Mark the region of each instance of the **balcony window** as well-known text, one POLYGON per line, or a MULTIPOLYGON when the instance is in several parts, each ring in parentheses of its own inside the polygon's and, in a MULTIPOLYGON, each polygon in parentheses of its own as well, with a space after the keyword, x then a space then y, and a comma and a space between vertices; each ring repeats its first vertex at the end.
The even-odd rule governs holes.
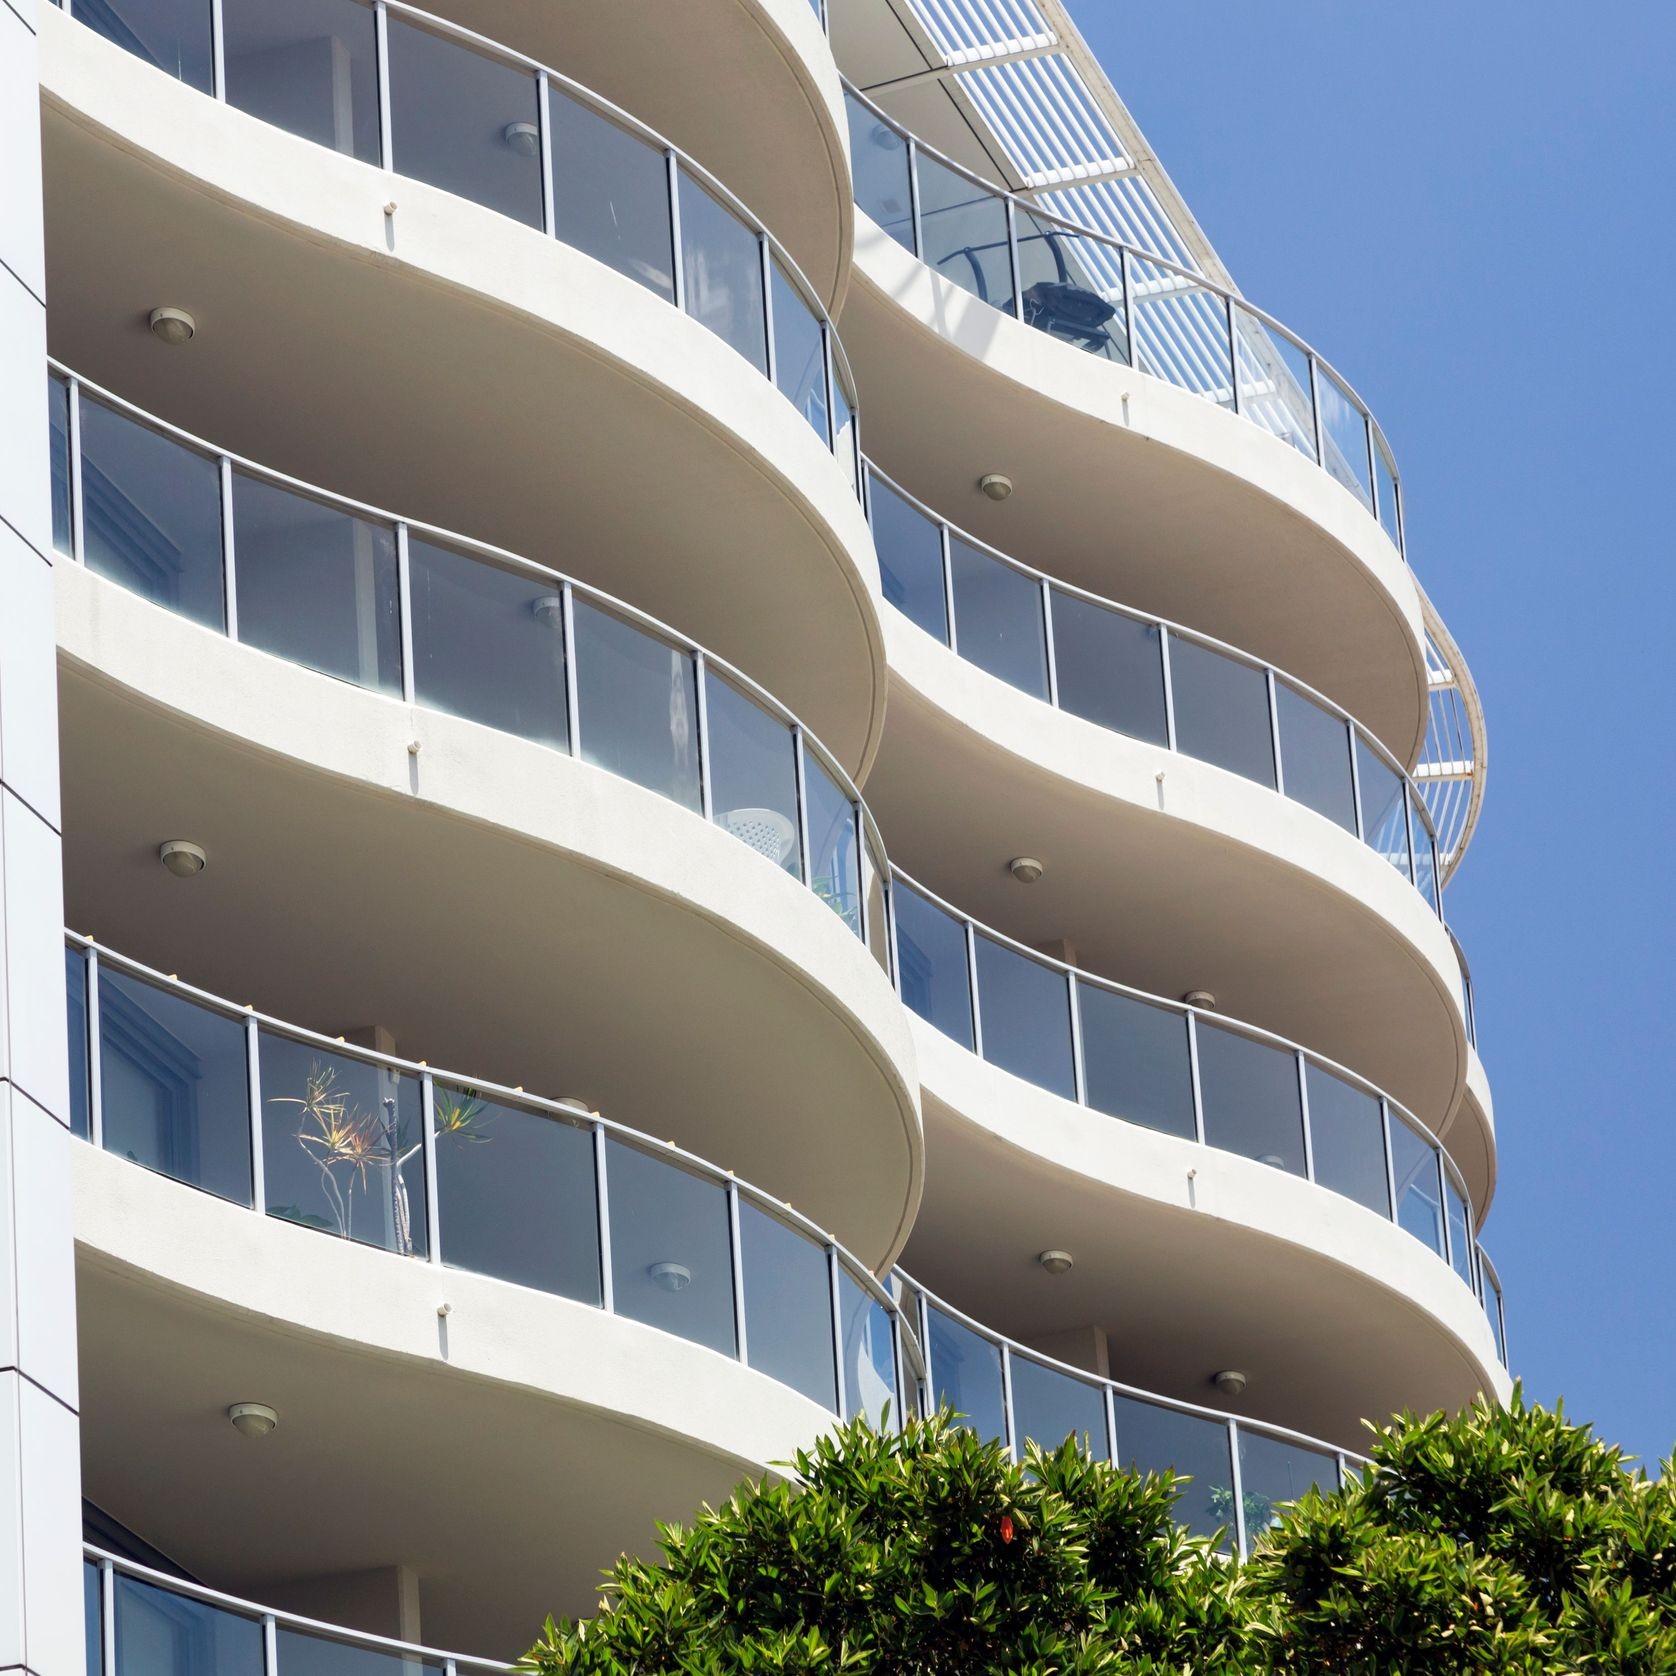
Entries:
POLYGON ((260 1622, 119 1573, 114 1580, 116 1676, 264 1676, 263 1634, 260 1622))
POLYGON ((1022 316, 1026 323, 1073 347, 1126 366, 1128 360, 1127 331, 1123 308, 1121 257, 1117 248, 1030 212, 1015 202, 1014 214, 1018 248, 1022 316))
POLYGON ((1241 1427, 1238 1436, 1246 1540, 1250 1543, 1279 1520, 1285 1507, 1317 1488, 1328 1495, 1339 1488, 1339 1467, 1335 1456, 1241 1427))
POLYGON ((1356 741, 1356 757, 1360 791, 1363 836, 1365 841, 1388 860, 1404 877, 1413 880, 1413 874, 1403 780, 1359 734, 1356 741))
POLYGON ((52 543, 57 553, 70 557, 73 550, 71 471, 69 452, 69 382, 56 374, 48 374, 48 409, 52 543))
MULTIPOLYGON (((422 1657, 410 1649, 397 1651, 359 1644, 309 1632, 281 1623, 275 1627, 275 1668, 270 1676, 444 1676, 448 1667, 442 1660, 422 1657)), ((196 1676, 196 1672, 176 1671, 172 1676, 196 1676)))
POLYGON ((71 1127, 74 1134, 85 1139, 91 1136, 89 1015, 87 1001, 87 964, 85 955, 77 948, 65 948, 65 961, 68 1061, 71 1127))
POLYGON ((922 259, 944 277, 1004 312, 1013 311, 1013 286, 1006 210, 1004 200, 920 150, 916 156, 922 259))

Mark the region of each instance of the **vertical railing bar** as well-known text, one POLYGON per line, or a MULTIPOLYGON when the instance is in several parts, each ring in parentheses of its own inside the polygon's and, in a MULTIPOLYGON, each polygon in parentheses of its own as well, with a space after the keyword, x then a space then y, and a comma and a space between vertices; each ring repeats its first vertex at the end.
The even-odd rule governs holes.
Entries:
POLYGON ((1048 693, 1048 702, 1055 707, 1059 707, 1059 691, 1050 583, 1044 575, 1041 581, 1041 601, 1048 693))
POLYGON ((1406 564, 1406 538, 1404 514, 1404 499, 1400 480, 1397 476, 1393 460, 1392 465, 1392 478, 1395 520, 1397 528, 1399 553, 1406 564))
POLYGON ((763 320, 765 337, 766 375, 769 382, 778 386, 777 373, 777 355, 775 341, 773 295, 773 262, 766 232, 759 232, 757 236, 763 300, 763 320))
POLYGON ((730 1236, 730 1260, 737 1359, 744 1365, 749 1365, 741 1230, 737 1181, 729 1177, 726 1188, 730 1236))
POLYGON ((911 212, 911 226, 914 254, 923 260, 923 243, 918 158, 918 147, 911 136, 906 140, 911 212))
POLYGON ((919 1335, 923 1373, 921 1381, 922 1396, 920 1405, 922 1416, 928 1416, 936 1411, 937 1405, 929 1317, 930 1307, 924 1292, 917 1292, 919 1320, 919 1335))
POLYGON ((1267 699, 1270 725, 1271 745, 1274 762, 1275 790, 1282 795, 1286 795, 1283 759, 1279 721, 1278 694, 1275 672, 1272 666, 1265 669, 1267 699))
POLYGON ((949 649, 958 655, 958 636, 952 580, 952 564, 950 527, 945 521, 938 524, 946 623, 946 643, 949 649))
POLYGON ((231 460, 223 454, 218 461, 218 488, 220 503, 222 546, 222 575, 224 595, 224 624, 227 637, 235 643, 239 641, 238 607, 233 497, 233 474, 231 460))
MULTIPOLYGON (((906 1393, 908 1383, 906 1359, 903 1342, 903 1325, 898 1301, 890 1313, 894 1381, 893 1398, 898 1432, 905 1428, 908 1418, 908 1405, 906 1393)), ((915 1405, 916 1415, 919 1407, 916 1395, 915 1405)), ((915 1384, 916 1394, 918 1381, 916 1377, 915 1384)))
POLYGON ((1240 1458, 1238 1427, 1236 1421, 1231 1418, 1227 1421, 1227 1436, 1230 1458, 1234 1520, 1236 1540, 1236 1554, 1242 1559, 1248 1554, 1248 1542, 1243 1495, 1242 1468, 1240 1458))
POLYGON ((712 821, 714 816, 711 780, 710 739, 707 703, 707 657, 702 650, 693 653, 697 698, 697 718, 701 804, 701 811, 705 821, 712 821))
POLYGON ((1007 228, 1008 249, 1012 294, 1012 308, 1016 318, 1023 320, 1022 272, 1017 231, 1015 201, 1009 196, 1003 199, 1007 228))
POLYGON ((1399 793, 1402 809, 1402 815, 1406 838, 1407 864, 1407 875, 1410 883, 1418 888, 1418 876, 1417 853, 1414 837, 1414 826, 1412 802, 1408 785, 1405 780, 1399 784, 1399 793))
POLYGON ((1019 1457, 1020 1451, 1016 1419, 1013 1407, 1013 1387, 1011 1367, 1012 1352, 1009 1342, 1003 1338, 1000 1344, 1000 1364, 1003 1404, 1004 1443, 1015 1462, 1019 1457))
POLYGON ((225 37, 223 0, 210 0, 211 43, 212 49, 212 96, 218 101, 225 101, 227 97, 225 37))
POLYGON ((392 102, 390 83, 390 53, 388 12, 383 0, 375 0, 374 7, 378 113, 380 137, 381 167, 388 172, 394 172, 392 102))
POLYGON ((416 668, 414 642, 409 527, 404 520, 395 525, 398 578, 400 651, 403 701, 410 705, 416 704, 416 668))
POLYGON ((85 564, 85 523, 83 499, 82 432, 81 409, 81 384, 79 379, 71 378, 68 383, 67 441, 71 504, 71 556, 76 563, 85 564))
POLYGON ((835 1376, 834 1389, 838 1417, 842 1420, 848 1418, 848 1390, 844 1364, 840 1266, 836 1245, 829 1241, 826 1246, 835 1376))
POLYGON ((1130 256, 1127 247, 1119 247, 1120 274, 1129 365, 1132 370, 1140 371, 1140 351, 1139 322, 1135 311, 1130 256))
MULTIPOLYGON (((829 451, 836 452, 838 435, 836 423, 836 393, 837 387, 833 353, 833 329, 830 321, 824 319, 820 322, 824 387, 824 407, 826 422, 826 437, 829 451)), ((865 469, 858 467, 856 477, 858 499, 862 501, 864 513, 870 523, 871 515, 867 495, 865 469)))
POLYGON ((609 1314, 614 1312, 614 1288, 613 1284, 606 1133, 603 1123, 596 1120, 592 1125, 596 1182, 596 1216, 601 1280, 600 1291, 602 1309, 609 1314))
POLYGON ((88 1048, 89 1130, 90 1143, 96 1147, 103 1147, 102 1082, 102 1052, 99 997, 100 993, 98 949, 89 946, 86 952, 86 1004, 88 1048))
POLYGON ((974 1052, 980 1060, 984 1057, 982 1020, 978 989, 978 978, 976 952, 976 936, 973 922, 968 918, 964 923, 974 1047, 974 1052))
POLYGON ((894 881, 888 874, 881 874, 882 892, 885 908, 891 969, 889 975, 892 986, 900 995, 900 958, 894 896, 894 881))
POLYGON ((437 1171, 437 1148, 434 1076, 427 1068, 421 1075, 422 1158, 425 1171, 425 1200, 428 1259, 433 1266, 440 1266, 443 1260, 440 1221, 440 1190, 437 1171))
POLYGON ((1103 1405, 1107 1438, 1107 1460, 1115 1468, 1119 1467, 1117 1430, 1114 1392, 1110 1382, 1102 1382, 1103 1405))
POLYGON ((676 308, 686 310, 686 288, 679 194, 679 164, 677 155, 672 147, 665 151, 672 245, 673 302, 676 308))
POLYGON ((1358 735, 1355 723, 1349 720, 1345 724, 1348 736, 1356 835, 1363 842, 1371 845, 1371 841, 1365 829, 1366 825, 1363 812, 1359 766, 1358 735))
POLYGON ((543 230, 550 237, 556 237, 556 192, 552 154, 549 75, 545 68, 536 71, 538 112, 539 151, 543 220, 543 230))
POLYGON ((797 804, 798 848, 802 882, 810 889, 814 889, 808 807, 804 730, 801 723, 794 723, 792 728, 794 747, 795 792, 797 804))
POLYGON ((1305 1172, 1306 1179, 1312 1182, 1316 1180, 1311 1116, 1307 1077, 1307 1061, 1301 1049, 1295 1052, 1300 1110, 1302 1119, 1305 1172))
POLYGON ((1227 332, 1229 351, 1229 364, 1232 398, 1232 411, 1237 417, 1242 414, 1243 407, 1240 390, 1235 306, 1232 297, 1224 297, 1227 322, 1227 332))
POLYGON ((116 1676, 117 1662, 115 1611, 115 1578, 113 1563, 107 1559, 99 1561, 101 1612, 101 1656, 103 1676, 116 1676))
POLYGON ((278 1676, 277 1627, 275 1616, 270 1613, 263 1615, 262 1621, 263 1643, 263 1668, 264 1676, 278 1676))
POLYGON ((1320 468, 1327 469, 1324 438, 1324 429, 1320 396, 1320 380, 1317 360, 1313 352, 1309 352, 1307 359, 1312 407, 1313 435, 1317 463, 1320 468))
POLYGON ((266 1213, 265 1163, 260 1062, 260 1028, 253 1010, 246 1013, 247 1097, 248 1101, 251 1154, 251 1181, 253 1208, 259 1216, 266 1213))
POLYGON ((1075 1096, 1078 1103, 1086 1106, 1088 1102, 1083 1036, 1080 1018, 1080 993, 1077 974, 1074 969, 1067 972, 1075 1096))
POLYGON ((1369 494, 1369 505, 1376 519, 1378 502, 1377 490, 1378 474, 1375 459, 1375 452, 1372 416, 1364 410, 1359 410, 1363 421, 1365 454, 1368 472, 1369 494))
POLYGON ((1400 1226, 1396 1175, 1394 1165, 1394 1154, 1391 1137, 1391 1117, 1388 1101, 1381 1097, 1380 1104, 1390 1221, 1400 1226))
POLYGON ((1201 1084, 1199 1052, 1197 1039, 1198 1021, 1196 1008, 1187 1011, 1191 1093, 1192 1097, 1196 1140, 1201 1145, 1205 1145, 1206 1129, 1201 1084))
POLYGON ((562 583, 561 596, 564 673, 567 717, 567 737, 571 756, 579 759, 581 750, 577 648, 572 584, 568 579, 562 583))
POLYGON ((1162 673, 1164 693, 1167 749, 1174 753, 1178 748, 1173 690, 1172 663, 1169 649, 1171 637, 1169 630, 1160 625, 1159 629, 1162 673))
POLYGON ((1443 1165, 1441 1149, 1433 1148, 1432 1153, 1437 1196, 1438 1216, 1441 1227, 1443 1249, 1441 1254, 1445 1263, 1452 1267, 1454 1238, 1449 1211, 1449 1184, 1448 1175, 1443 1165))

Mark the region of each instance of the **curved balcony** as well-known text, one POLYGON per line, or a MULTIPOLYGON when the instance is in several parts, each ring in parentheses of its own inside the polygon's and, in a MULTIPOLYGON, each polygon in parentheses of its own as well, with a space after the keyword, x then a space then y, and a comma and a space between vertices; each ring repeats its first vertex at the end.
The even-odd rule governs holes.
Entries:
POLYGON ((1014 688, 1105 729, 1204 760, 1301 803, 1368 845, 1419 891, 1434 915, 1443 916, 1438 849, 1427 802, 1397 759, 1366 727, 1304 683, 1223 642, 1056 581, 949 523, 867 462, 868 503, 886 600, 939 643, 1014 688))

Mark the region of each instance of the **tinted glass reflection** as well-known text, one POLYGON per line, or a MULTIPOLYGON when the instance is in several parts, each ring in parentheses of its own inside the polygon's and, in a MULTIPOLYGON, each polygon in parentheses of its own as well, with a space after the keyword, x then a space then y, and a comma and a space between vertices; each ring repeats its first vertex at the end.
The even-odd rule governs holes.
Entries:
POLYGON ((1122 309, 1121 259, 1116 249, 1015 206, 1023 320, 1028 324, 1076 348, 1127 365, 1127 334, 1122 309))
POLYGON ((899 986, 904 1002, 917 1014, 968 1049, 974 1046, 965 925, 903 884, 896 884, 891 891, 896 924, 899 986))
POLYGON ((418 1080, 356 1057, 329 1052, 318 1045, 263 1031, 259 1039, 264 1171, 268 1214, 404 1255, 422 1255, 427 1251, 421 1104, 418 1080))
POLYGON ((51 524, 53 545, 58 554, 71 555, 73 546, 71 484, 68 425, 68 385, 66 380, 53 373, 48 379, 49 460, 51 495, 51 524))
POLYGON ((1238 1433, 1246 1538, 1251 1544, 1269 1527, 1278 1522, 1285 1505, 1296 1501, 1315 1487, 1328 1494, 1337 1489, 1339 1480, 1338 1462, 1334 1456, 1243 1428, 1238 1433))
POLYGON ((970 1429, 987 1439, 1006 1439, 1000 1347, 932 1306, 927 1311, 930 1362, 936 1405, 953 1410, 970 1429))
POLYGON ((263 1637, 260 1623, 118 1573, 114 1579, 116 1676, 264 1676, 263 1637))
POLYGON ((1311 1062, 1306 1062, 1306 1083, 1315 1181, 1352 1199, 1385 1218, 1391 1215, 1387 1186, 1382 1112, 1379 1100, 1311 1062))
POLYGON ((207 0, 75 0, 74 17, 102 36, 198 90, 210 93, 213 84, 211 18, 207 0))
POLYGON ((1169 1469, 1192 1480, 1180 1487, 1175 1516, 1195 1535, 1209 1536, 1223 1529, 1223 1548, 1232 1547, 1233 1509, 1231 1460, 1227 1428, 1218 1422, 1114 1393, 1115 1440, 1118 1465, 1139 1473, 1160 1473, 1169 1469))
POLYGON ((761 248, 758 236, 737 219, 735 215, 683 170, 679 178, 682 277, 685 311, 733 347, 762 372, 767 372, 764 295, 761 248))
POLYGON ((1406 877, 1413 879, 1403 783, 1394 769, 1358 735, 1355 748, 1359 783, 1364 840, 1381 854, 1406 877))
POLYGON ((1206 646, 1171 633, 1168 642, 1177 749, 1191 755, 1273 788, 1275 782, 1266 671, 1226 656, 1206 646))
POLYGON ((1033 960, 981 934, 976 937, 976 962, 983 1057, 989 1062, 1066 1098, 1076 1097, 1070 1026, 1067 974, 1033 960))
POLYGON ((446 1264, 596 1305, 601 1301, 593 1135, 586 1128, 439 1082, 433 1092, 439 1226, 442 1258, 446 1264))
POLYGON ((833 1305, 827 1251, 741 1195, 739 1210, 748 1363, 835 1413, 837 1409, 834 1357, 833 1305))
POLYGON ((562 749, 567 745, 563 604, 559 585, 483 562, 415 538, 409 538, 409 560, 415 696, 420 704, 562 749))
POLYGON ((87 1139, 91 1134, 89 1056, 86 957, 77 948, 65 948, 65 961, 68 1058, 71 1127, 74 1134, 87 1139))
POLYGON ((1389 1127, 1398 1222, 1439 1256, 1445 1255, 1441 1199, 1441 1183, 1438 1157, 1432 1146, 1393 1111, 1389 1127))
POLYGON ((1092 1108, 1134 1123, 1187 1138, 1195 1137, 1187 1015, 1083 982, 1077 986, 1087 1102, 1092 1108))
POLYGON ((731 1242, 726 1193, 720 1184, 689 1173, 613 1138, 607 1144, 614 1311, 732 1356, 737 1354, 733 1298, 731 1242))
MULTIPOLYGON (((442 1676, 446 1667, 441 1660, 427 1659, 409 1651, 398 1652, 337 1640, 280 1624, 276 1626, 276 1676, 442 1676)), ((178 1672, 176 1676, 195 1676, 196 1673, 178 1672)))
POLYGON ((907 142, 858 101, 846 93, 854 194, 857 206, 904 248, 913 249, 912 206, 907 142))
POLYGON ((580 746, 582 758, 696 810, 700 809, 696 674, 691 655, 646 633, 577 597, 574 602, 580 746))
POLYGON ((669 300, 674 300, 672 240, 667 156, 597 111, 549 84, 555 236, 669 300))
POLYGON ((1108 1458, 1103 1389, 1018 1354, 1011 1358, 1011 1381, 1017 1444, 1021 1458, 1025 1441, 1032 1441, 1051 1451, 1070 1437, 1097 1460, 1108 1458))
POLYGON ((89 568, 172 610, 218 630, 224 627, 222 529, 219 464, 83 395, 81 403, 81 434, 84 555, 89 568))
POLYGON ((103 1146, 110 1152, 245 1206, 251 1202, 250 1135, 246 1033, 243 1021, 211 1010, 108 965, 101 965, 99 979, 100 1101, 103 1146))
POLYGON ((809 834, 811 888, 859 937, 861 930, 860 869, 855 806, 826 769, 820 756, 805 743, 804 778, 809 834))
POLYGON ((771 262, 772 316, 776 385, 814 430, 823 443, 828 442, 828 413, 824 337, 821 325, 777 258, 771 262))
POLYGON ((879 1426, 887 1408, 890 1423, 900 1427, 904 1419, 903 1405, 898 1395, 894 1338, 891 1313, 841 1265, 839 1273, 839 1302, 846 1419, 864 1415, 879 1426))
POLYGON ((259 0, 222 0, 227 99, 231 104, 271 124, 365 162, 380 162, 380 135, 374 19, 371 7, 352 0, 290 0, 281 8, 259 0))
POLYGON ((941 643, 948 644, 948 630, 939 527, 876 475, 868 479, 872 532, 879 559, 882 589, 886 600, 941 643))
POLYGON ((1160 745, 1167 742, 1161 647, 1162 631, 1154 624, 1132 618, 1056 589, 1050 593, 1059 707, 1112 731, 1160 745))
POLYGON ((1196 1026, 1200 1086, 1207 1143, 1298 1175, 1304 1174, 1303 1130, 1296 1057, 1291 1053, 1208 1023, 1201 1015, 1196 1026))
POLYGON ((950 539, 950 563, 955 622, 955 643, 962 658, 1037 698, 1047 699, 1048 687, 1042 589, 1040 583, 954 536, 950 539))
POLYGON ((921 258, 946 278, 998 308, 1011 312, 1013 291, 1005 201, 921 151, 917 155, 921 258))
POLYGON ((799 878, 802 874, 798 830, 796 750, 791 726, 768 712, 712 670, 706 670, 705 693, 713 820, 777 867, 799 878))
POLYGON ((1315 810, 1351 833, 1356 831, 1355 797, 1351 761, 1351 730, 1344 720, 1331 714, 1283 682, 1276 682, 1275 694, 1285 794, 1315 810))
POLYGON ((394 530, 257 478, 233 474, 236 584, 239 640, 296 663, 364 687, 397 693, 402 689, 398 571, 394 530))

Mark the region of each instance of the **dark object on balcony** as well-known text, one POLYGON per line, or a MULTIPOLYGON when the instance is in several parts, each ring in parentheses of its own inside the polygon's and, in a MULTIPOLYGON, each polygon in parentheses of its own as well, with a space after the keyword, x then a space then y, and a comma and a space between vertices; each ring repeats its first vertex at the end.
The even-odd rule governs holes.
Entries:
POLYGON ((1086 288, 1065 281, 1038 281, 1023 292, 1023 317, 1026 323, 1091 350, 1103 350, 1112 340, 1107 326, 1117 313, 1114 306, 1086 288))

